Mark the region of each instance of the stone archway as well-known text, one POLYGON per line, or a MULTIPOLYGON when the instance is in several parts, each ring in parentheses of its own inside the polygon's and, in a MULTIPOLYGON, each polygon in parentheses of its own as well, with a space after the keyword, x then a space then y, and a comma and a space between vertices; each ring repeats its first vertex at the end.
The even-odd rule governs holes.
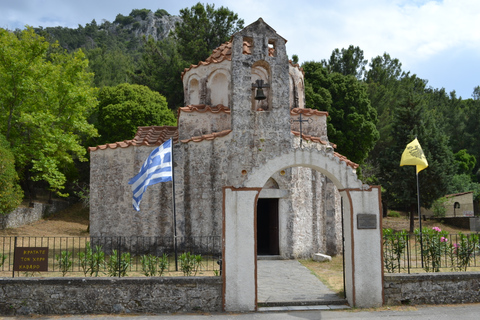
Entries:
POLYGON ((257 309, 256 231, 255 225, 256 217, 256 203, 263 185, 274 173, 289 167, 299 166, 312 168, 326 175, 335 184, 344 200, 345 268, 345 283, 347 300, 351 306, 362 307, 375 307, 383 304, 383 272, 381 242, 381 201, 380 188, 363 185, 351 168, 332 152, 325 152, 314 149, 296 149, 269 160, 249 173, 242 187, 223 187, 223 278, 224 282, 223 303, 225 311, 253 311, 257 309))

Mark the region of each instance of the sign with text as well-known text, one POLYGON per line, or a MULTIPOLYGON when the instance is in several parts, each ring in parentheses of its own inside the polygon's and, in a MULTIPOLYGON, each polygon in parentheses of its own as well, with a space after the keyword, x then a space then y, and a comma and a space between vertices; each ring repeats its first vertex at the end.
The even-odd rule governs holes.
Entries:
POLYGON ((375 214, 358 214, 357 217, 357 229, 377 229, 377 218, 375 214))
POLYGON ((14 271, 24 271, 29 272, 36 271, 48 271, 48 247, 16 247, 15 252, 14 271))

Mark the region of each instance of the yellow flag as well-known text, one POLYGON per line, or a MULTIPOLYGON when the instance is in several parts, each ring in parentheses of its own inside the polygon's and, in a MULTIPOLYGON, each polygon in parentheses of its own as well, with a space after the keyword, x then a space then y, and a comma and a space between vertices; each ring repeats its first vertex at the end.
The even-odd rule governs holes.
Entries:
POLYGON ((416 137, 412 142, 408 144, 402 155, 401 159, 400 166, 409 165, 415 165, 416 167, 417 173, 424 169, 428 167, 428 162, 418 141, 416 137))

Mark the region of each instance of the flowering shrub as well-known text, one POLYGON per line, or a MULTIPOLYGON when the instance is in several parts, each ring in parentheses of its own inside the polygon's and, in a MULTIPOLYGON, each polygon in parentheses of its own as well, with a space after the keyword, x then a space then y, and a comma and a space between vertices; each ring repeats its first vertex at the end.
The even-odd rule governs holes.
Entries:
POLYGON ((479 247, 479 236, 476 234, 465 235, 460 232, 459 235, 459 243, 449 243, 447 250, 448 255, 450 259, 452 270, 457 271, 466 271, 467 267, 468 267, 476 249, 479 247))
POLYGON ((444 231, 437 227, 430 228, 423 228, 421 234, 419 229, 415 229, 415 234, 421 246, 421 251, 423 255, 423 267, 426 272, 440 272, 441 260, 442 253, 446 252, 448 245, 448 233, 444 231))
POLYGON ((386 228, 388 229, 383 229, 383 236, 384 258, 384 264, 387 272, 392 273, 401 268, 400 260, 408 241, 408 234, 404 229, 400 232, 394 233, 392 229, 386 228))

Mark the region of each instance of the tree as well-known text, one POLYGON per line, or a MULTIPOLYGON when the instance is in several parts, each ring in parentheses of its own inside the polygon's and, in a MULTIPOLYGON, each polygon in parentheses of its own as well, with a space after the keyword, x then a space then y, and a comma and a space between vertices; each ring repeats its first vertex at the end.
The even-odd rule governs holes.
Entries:
POLYGON ((331 72, 336 72, 346 76, 351 75, 355 76, 359 80, 361 80, 365 71, 365 67, 368 61, 364 59, 364 55, 363 51, 357 46, 350 45, 348 49, 342 48, 340 51, 338 48, 333 51, 329 60, 322 60, 322 64, 331 72))
POLYGON ((410 214, 410 231, 413 232, 413 221, 417 205, 417 193, 415 171, 414 167, 409 166, 399 167, 401 156, 407 144, 417 136, 430 166, 419 173, 421 204, 425 207, 430 207, 435 200, 446 194, 450 180, 456 169, 452 152, 448 146, 448 137, 437 127, 434 116, 426 110, 426 102, 423 94, 424 82, 414 76, 410 82, 410 90, 405 97, 394 110, 392 129, 392 143, 380 152, 376 162, 379 167, 378 179, 385 190, 381 196, 390 207, 409 210, 410 214))
POLYGON ((32 181, 47 181, 50 190, 62 195, 66 180, 65 171, 73 163, 74 159, 85 160, 85 149, 80 143, 83 138, 97 135, 95 128, 86 120, 96 105, 95 90, 91 85, 93 74, 86 72, 88 63, 81 50, 69 55, 55 44, 50 44, 43 38, 34 33, 33 29, 29 28, 15 34, 0 28, 0 102, 0 133, 4 134, 11 147, 22 184, 30 198, 35 198, 32 181))
POLYGON ((178 44, 180 54, 184 60, 190 63, 195 64, 206 59, 210 55, 212 51, 223 43, 229 40, 232 34, 242 29, 244 23, 243 19, 238 19, 238 15, 227 8, 223 6, 216 10, 214 4, 205 6, 199 2, 190 8, 185 8, 180 10, 181 22, 177 22, 174 29, 171 34, 178 44))
POLYGON ((18 183, 18 176, 16 172, 14 163, 15 161, 8 142, 2 134, 0 134, 0 215, 8 213, 17 207, 21 203, 23 196, 23 192, 18 183))
POLYGON ((114 87, 105 87, 100 90, 98 97, 99 101, 98 122, 98 129, 101 136, 99 140, 103 143, 108 143, 127 140, 133 138, 139 126, 177 125, 174 113, 168 107, 165 98, 157 92, 152 91, 147 87, 139 85, 123 84, 114 87))
POLYGON ((139 68, 135 73, 131 75, 133 83, 146 86, 153 90, 158 92, 167 99, 169 108, 173 110, 179 107, 183 106, 184 97, 183 88, 183 84, 181 80, 181 73, 185 68, 189 66, 189 63, 183 60, 178 51, 178 47, 175 41, 171 38, 169 38, 156 42, 151 37, 144 40, 144 52, 139 64, 139 68))
POLYGON ((367 96, 366 86, 360 82, 353 76, 345 76, 339 73, 328 73, 321 63, 317 62, 307 62, 302 66, 305 72, 306 92, 306 102, 309 107, 330 112, 327 125, 329 139, 338 146, 338 152, 346 156, 351 160, 357 163, 362 164, 370 151, 373 147, 379 136, 376 128, 377 116, 375 109, 371 106, 367 96))

